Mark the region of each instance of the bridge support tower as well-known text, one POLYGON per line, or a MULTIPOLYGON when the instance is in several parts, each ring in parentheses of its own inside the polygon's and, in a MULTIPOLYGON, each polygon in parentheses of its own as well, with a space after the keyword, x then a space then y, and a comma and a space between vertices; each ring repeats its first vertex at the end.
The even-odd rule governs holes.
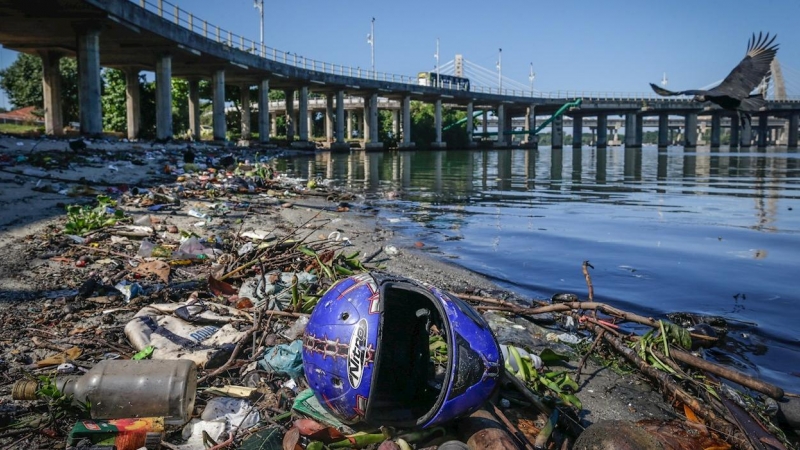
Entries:
POLYGON ((625 116, 625 141, 624 143, 626 148, 632 148, 636 146, 636 112, 628 111, 625 116))
POLYGON ((466 128, 468 148, 476 148, 477 144, 474 140, 474 104, 471 100, 467 106, 467 115, 466 128))
POLYGON ((599 148, 606 148, 608 144, 607 138, 608 134, 608 130, 607 113, 599 113, 597 117, 597 135, 596 146, 599 148))
POLYGON ((798 144, 798 127, 800 124, 800 114, 796 113, 792 113, 788 118, 789 126, 787 140, 788 147, 793 148, 797 148, 798 144))
POLYGON ((219 141, 226 141, 225 99, 225 72, 222 68, 214 72, 212 79, 212 117, 213 139, 219 141))
POLYGON ((271 127, 271 114, 269 110, 269 79, 265 78, 260 81, 258 93, 259 121, 258 120, 259 142, 261 143, 268 143, 270 139, 271 127))
POLYGON ((410 96, 407 95, 402 98, 402 141, 398 147, 402 149, 411 149, 415 148, 415 143, 411 141, 411 121, 410 108, 411 100, 410 96))
POLYGON ((740 139, 741 147, 746 148, 751 147, 752 143, 752 129, 751 122, 747 121, 742 127, 741 125, 740 139))
POLYGON ((560 115, 551 122, 551 127, 552 149, 563 149, 564 132, 563 131, 563 115, 560 115))
POLYGON ((719 148, 721 144, 721 117, 719 113, 715 113, 711 115, 711 123, 710 146, 713 148, 719 148))
POLYGON ((350 151, 350 146, 345 139, 344 133, 345 131, 345 123, 348 123, 347 129, 349 130, 349 120, 345 119, 344 96, 344 90, 336 90, 336 141, 331 145, 331 150, 338 151, 350 151))
POLYGON ((442 142, 442 99, 438 97, 435 101, 434 125, 435 131, 435 141, 431 143, 431 148, 436 149, 446 149, 446 142, 442 142))
POLYGON ((62 55, 60 53, 52 51, 43 51, 41 54, 43 73, 42 81, 43 85, 44 108, 45 118, 45 133, 49 135, 62 136, 64 125, 63 123, 61 77, 59 68, 62 55))
POLYGON ((251 138, 251 106, 250 102, 251 98, 250 91, 250 85, 247 83, 241 83, 240 88, 241 118, 240 116, 241 123, 240 127, 241 131, 241 139, 248 140, 251 138))
POLYGON ((190 78, 188 81, 188 104, 189 126, 189 132, 192 139, 198 142, 201 138, 200 117, 200 99, 199 84, 200 80, 196 78, 190 78))
POLYGON ((695 148, 697 145, 697 113, 687 113, 685 116, 685 134, 683 144, 685 148, 695 148))
POLYGON ((287 141, 291 143, 294 139, 295 135, 294 112, 294 92, 293 88, 284 90, 285 96, 285 113, 286 131, 286 135, 287 141))
POLYGON ((767 113, 760 113, 758 116, 759 121, 758 125, 757 138, 757 144, 758 148, 764 148, 767 146, 768 136, 768 117, 767 113))
POLYGON ((659 121, 658 130, 658 141, 657 143, 659 148, 666 148, 670 143, 670 131, 668 119, 669 119, 668 114, 664 113, 660 113, 658 117, 659 121))
POLYGON ((97 136, 102 135, 101 81, 100 52, 99 46, 100 31, 92 28, 80 31, 78 37, 77 55, 78 63, 79 105, 80 125, 80 131, 82 135, 97 136))
POLYGON ((493 146, 501 148, 505 146, 505 123, 506 111, 505 105, 501 103, 497 108, 497 139, 493 146))
MULTIPOLYGON (((127 139, 134 140, 139 137, 141 116, 140 107, 140 97, 139 74, 139 70, 132 67, 124 70, 126 85, 126 123, 127 139)), ((192 117, 190 116, 190 122, 192 117)))
POLYGON ((583 116, 579 115, 575 115, 573 118, 573 131, 572 148, 581 148, 582 146, 583 116))
POLYGON ((379 116, 378 103, 378 93, 372 93, 365 101, 365 128, 365 136, 368 136, 368 141, 365 147, 368 150, 383 150, 383 143, 379 141, 378 116, 379 116), (366 107, 368 103, 368 110, 366 107))

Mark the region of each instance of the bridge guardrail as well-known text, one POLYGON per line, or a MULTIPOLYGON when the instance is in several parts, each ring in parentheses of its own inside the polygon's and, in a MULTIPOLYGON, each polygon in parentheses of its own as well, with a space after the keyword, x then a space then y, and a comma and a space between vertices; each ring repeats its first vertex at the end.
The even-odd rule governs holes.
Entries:
MULTIPOLYGON (((311 59, 295 53, 287 52, 270 47, 221 28, 195 16, 191 13, 182 9, 166 0, 128 0, 144 9, 206 38, 239 50, 274 61, 313 71, 356 78, 405 84, 418 87, 418 80, 416 76, 401 75, 350 67, 311 59)), ((692 98, 688 96, 672 97, 663 97, 651 92, 637 93, 580 91, 557 91, 545 92, 525 90, 504 89, 488 86, 471 85, 471 92, 521 97, 552 99, 570 99, 581 98, 587 101, 603 100, 634 101, 654 100, 665 101, 684 101, 692 98)), ((794 96, 781 101, 791 102, 800 100, 800 97, 794 96)), ((441 90, 457 91, 442 85, 441 90)))

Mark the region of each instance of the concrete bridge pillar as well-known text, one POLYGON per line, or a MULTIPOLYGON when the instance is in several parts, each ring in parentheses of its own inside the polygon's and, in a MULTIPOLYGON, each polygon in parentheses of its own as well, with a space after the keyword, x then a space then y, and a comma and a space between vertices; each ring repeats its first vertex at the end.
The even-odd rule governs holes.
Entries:
POLYGON ((713 148, 718 148, 721 144, 721 118, 720 114, 712 114, 711 119, 711 125, 710 146, 713 148))
POLYGON ((697 113, 688 113, 685 117, 685 138, 683 143, 684 147, 693 148, 697 146, 697 113))
POLYGON ((308 104, 308 86, 301 86, 299 93, 299 115, 298 119, 299 131, 299 141, 304 142, 309 142, 309 128, 308 111, 309 113, 308 104))
POLYGON ((362 140, 364 144, 365 148, 368 141, 371 135, 370 107, 371 106, 370 97, 364 97, 363 102, 363 112, 362 117, 361 124, 363 131, 362 140))
POLYGON ((131 67, 124 70, 126 85, 126 123, 127 139, 132 140, 139 138, 141 113, 140 112, 140 97, 139 74, 139 70, 131 67))
POLYGON ((608 130, 607 113, 599 113, 597 117, 597 137, 596 144, 598 148, 603 148, 607 147, 608 143, 607 136, 608 130))
POLYGON ((611 144, 614 145, 619 145, 619 128, 615 126, 612 126, 608 128, 610 128, 612 136, 611 144))
POLYGON ((768 116, 765 112, 758 115, 759 124, 758 122, 757 141, 757 146, 760 148, 764 148, 767 146, 768 132, 768 116))
POLYGON ((188 106, 189 130, 190 136, 193 140, 198 141, 201 139, 200 116, 200 100, 199 79, 195 78, 190 78, 188 81, 188 106))
POLYGON ((378 103, 378 93, 372 93, 369 98, 369 141, 366 147, 368 149, 383 149, 383 143, 379 141, 379 131, 378 118, 379 114, 378 103))
POLYGON ((241 139, 248 140, 251 138, 251 101, 250 84, 244 83, 240 85, 241 121, 241 139))
POLYGON ((505 116, 506 116, 504 104, 500 104, 497 109, 497 139, 495 145, 500 147, 505 146, 505 123, 506 125, 505 116))
POLYGON ((271 111, 270 113, 270 135, 272 136, 276 136, 277 134, 277 120, 278 116, 277 112, 272 113, 271 111))
POLYGON ((488 110, 483 110, 481 126, 482 124, 482 132, 487 134, 488 130, 488 110))
POLYGON ((635 129, 636 125, 636 114, 633 112, 628 112, 625 116, 625 140, 624 145, 627 147, 635 147, 636 133, 635 129))
POLYGON ((308 133, 308 141, 313 141, 315 136, 314 129, 314 113, 310 108, 307 112, 306 116, 306 120, 308 133))
POLYGON ((333 142, 334 138, 334 124, 335 120, 334 105, 334 93, 330 92, 326 94, 326 102, 325 125, 325 140, 329 145, 333 142))
POLYGON ((563 139, 564 135, 563 130, 563 115, 560 115, 551 122, 551 127, 552 149, 563 149, 563 139))
POLYGON ((730 148, 737 148, 741 145, 740 123, 737 115, 730 116, 730 133, 729 144, 730 148))
POLYGON ((226 135, 227 129, 225 113, 225 72, 222 68, 215 71, 212 77, 212 117, 213 139, 220 141, 226 140, 226 135))
POLYGON ((286 133, 287 140, 291 143, 294 139, 295 135, 295 122, 294 115, 295 117, 294 106, 294 97, 295 91, 291 89, 284 90, 286 102, 285 105, 286 133))
POLYGON ((670 135, 669 120, 668 114, 663 113, 658 116, 659 120, 658 131, 658 147, 667 147, 670 143, 670 135))
POLYGON ((269 108, 269 79, 265 78, 260 81, 258 93, 259 93, 258 101, 259 115, 258 130, 260 143, 268 143, 270 139, 270 135, 272 131, 271 126, 271 114, 269 108))
POLYGON ((60 66, 61 54, 53 51, 43 51, 40 55, 42 60, 43 76, 42 80, 43 86, 44 107, 45 119, 45 133, 49 135, 54 135, 58 136, 63 135, 63 113, 60 66))
POLYGON ((354 120, 353 113, 352 111, 346 111, 346 116, 347 116, 346 120, 347 130, 347 140, 352 139, 353 133, 353 124, 354 120))
POLYGON ((577 115, 573 117, 573 129, 572 136, 573 134, 572 147, 575 148, 581 148, 583 144, 582 145, 582 141, 583 121, 582 120, 583 116, 577 115))
POLYGON ((392 110, 392 129, 393 137, 396 141, 400 135, 400 131, 401 125, 400 116, 401 110, 392 110))
POLYGON ((442 141, 442 101, 440 97, 435 100, 434 122, 435 134, 435 140, 430 146, 435 149, 446 148, 446 143, 442 141))
POLYGON ((526 143, 533 143, 536 141, 534 132, 536 128, 536 118, 535 105, 532 104, 527 107, 525 119, 525 130, 528 131, 526 138, 526 143))
POLYGON ((350 148, 345 139, 345 121, 349 124, 349 120, 346 120, 345 116, 346 112, 344 108, 344 90, 336 90, 336 142, 330 147, 334 150, 349 150, 350 148))
POLYGON ((800 125, 800 114, 796 113, 792 113, 789 117, 789 125, 788 132, 787 143, 790 148, 796 148, 798 145, 798 128, 800 125))
POLYGON ((741 147, 747 147, 749 148, 752 144, 752 131, 751 122, 747 121, 741 128, 740 139, 741 147))
POLYGON ((410 106, 411 100, 410 96, 404 96, 402 102, 402 133, 403 137, 401 147, 407 149, 415 147, 415 143, 411 142, 411 123, 410 106))
POLYGON ((643 144, 643 128, 644 118, 641 114, 637 114, 635 121, 635 135, 634 144, 636 148, 641 148, 643 144))
POLYGON ((78 38, 77 54, 78 64, 79 105, 80 123, 80 132, 84 135, 102 135, 101 82, 101 75, 99 41, 100 31, 95 29, 89 29, 80 31, 78 38))
POLYGON ((471 100, 467 106, 467 115, 466 128, 468 147, 473 148, 478 145, 474 142, 474 104, 471 100))
POLYGON ((172 122, 171 72, 171 55, 167 54, 163 54, 157 58, 155 75, 156 87, 156 138, 161 140, 173 138, 172 122))
POLYGON ((597 127, 590 127, 590 135, 591 133, 590 144, 592 146, 596 146, 597 144, 597 127))

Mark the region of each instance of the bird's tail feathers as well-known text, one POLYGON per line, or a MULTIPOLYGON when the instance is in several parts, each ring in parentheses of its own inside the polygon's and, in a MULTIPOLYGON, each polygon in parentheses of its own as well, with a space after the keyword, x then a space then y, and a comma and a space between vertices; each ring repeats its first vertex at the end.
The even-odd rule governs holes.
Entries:
POLYGON ((740 109, 744 111, 758 111, 762 108, 766 106, 766 100, 762 94, 754 94, 742 100, 740 105, 740 109))

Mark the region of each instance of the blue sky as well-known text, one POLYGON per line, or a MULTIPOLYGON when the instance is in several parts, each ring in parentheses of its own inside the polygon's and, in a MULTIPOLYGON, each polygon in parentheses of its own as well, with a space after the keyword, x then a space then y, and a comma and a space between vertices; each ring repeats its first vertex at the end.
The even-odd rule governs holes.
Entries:
MULTIPOLYGON (((531 62, 536 74, 534 89, 544 91, 571 90, 631 92, 648 92, 648 82, 659 82, 666 71, 671 89, 701 88, 720 80, 742 59, 751 32, 766 31, 778 34, 779 54, 790 95, 800 95, 800 28, 796 25, 800 12, 800 2, 795 0, 731 1, 647 1, 621 0, 549 2, 520 0, 495 2, 464 0, 453 2, 408 0, 400 2, 357 0, 334 1, 308 0, 283 1, 265 0, 265 45, 318 60, 367 69, 371 63, 368 39, 371 18, 375 16, 375 61, 377 71, 407 75, 435 68, 436 38, 440 41, 440 65, 450 61, 459 52, 468 61, 496 73, 498 49, 502 48, 502 74, 528 87, 531 62)), ((178 2, 180 7, 211 23, 257 41, 259 37, 259 15, 251 0, 192 0, 178 2)), ((2 66, 13 62, 13 53, 3 50, 2 66)))

